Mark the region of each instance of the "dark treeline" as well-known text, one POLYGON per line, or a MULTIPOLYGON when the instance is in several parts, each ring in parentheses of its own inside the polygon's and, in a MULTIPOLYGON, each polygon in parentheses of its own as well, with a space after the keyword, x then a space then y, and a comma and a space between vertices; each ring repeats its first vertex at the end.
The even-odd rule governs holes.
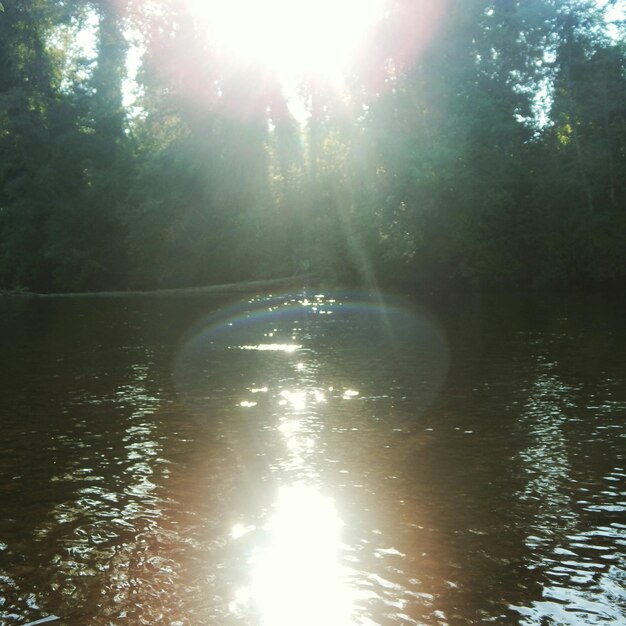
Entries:
POLYGON ((412 286, 460 282, 482 286, 555 287, 612 285, 626 281, 626 50, 621 23, 609 30, 600 3, 580 0, 463 0, 435 3, 425 0, 389 0, 387 14, 340 93, 318 78, 304 77, 299 90, 308 115, 302 125, 293 118, 276 78, 266 69, 229 61, 209 40, 183 2, 116 0, 2 0, 0 19, 0 289, 66 291, 189 286, 312 272, 328 280, 412 286), (136 84, 139 95, 133 108, 125 107, 123 93, 128 81, 126 58, 133 45, 142 50, 136 84), (80 32, 93 32, 93 54, 81 54, 80 32))

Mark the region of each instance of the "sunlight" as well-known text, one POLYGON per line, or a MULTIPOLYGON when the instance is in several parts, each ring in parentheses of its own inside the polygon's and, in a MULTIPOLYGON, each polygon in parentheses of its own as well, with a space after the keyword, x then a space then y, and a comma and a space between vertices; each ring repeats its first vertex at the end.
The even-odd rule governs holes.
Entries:
POLYGON ((352 623, 353 591, 347 583, 339 561, 340 534, 343 524, 331 499, 324 496, 314 487, 301 484, 281 487, 275 511, 267 526, 270 542, 266 550, 257 555, 253 570, 252 595, 262 615, 263 623, 278 626, 297 624, 316 626, 320 624, 342 626, 352 623))
MULTIPOLYGON (((303 411, 306 407, 306 391, 294 391, 284 390, 280 392, 280 396, 284 399, 284 404, 289 403, 295 411, 303 411)), ((279 405, 283 405, 283 401, 279 401, 279 405)))
POLYGON ((340 80, 366 38, 368 30, 383 13, 383 0, 233 0, 226 2, 219 0, 187 0, 192 11, 205 22, 209 39, 216 44, 231 58, 245 62, 259 63, 275 73, 283 85, 293 85, 303 74, 312 73, 336 82, 340 80))
POLYGON ((265 351, 283 352, 290 353, 294 352, 302 347, 296 344, 283 344, 275 343, 267 344, 263 344, 249 345, 237 346, 242 350, 265 351))

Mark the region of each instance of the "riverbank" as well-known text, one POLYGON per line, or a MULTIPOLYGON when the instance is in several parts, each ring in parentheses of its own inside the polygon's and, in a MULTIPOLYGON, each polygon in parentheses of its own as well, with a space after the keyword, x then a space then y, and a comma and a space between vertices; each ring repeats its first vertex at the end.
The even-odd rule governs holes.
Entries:
POLYGON ((242 281, 238 282, 204 286, 148 290, 125 290, 89 292, 55 293, 39 293, 21 290, 17 291, 0 291, 0 297, 68 298, 91 297, 102 297, 157 296, 168 296, 213 294, 244 293, 254 292, 258 290, 300 288, 308 282, 315 282, 316 276, 300 275, 273 279, 250 281, 242 281))

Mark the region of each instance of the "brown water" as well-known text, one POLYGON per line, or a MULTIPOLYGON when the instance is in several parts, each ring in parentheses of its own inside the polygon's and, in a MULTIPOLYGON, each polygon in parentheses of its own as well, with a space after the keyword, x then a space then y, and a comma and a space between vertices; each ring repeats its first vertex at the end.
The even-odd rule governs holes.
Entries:
POLYGON ((306 625, 383 624, 621 624, 625 622, 626 468, 626 301, 607 297, 465 299, 431 306, 342 295, 300 294, 292 297, 256 297, 239 303, 213 297, 8 299, 0 300, 0 624, 22 624, 56 615, 55 625, 161 624, 190 626, 229 624, 306 625))

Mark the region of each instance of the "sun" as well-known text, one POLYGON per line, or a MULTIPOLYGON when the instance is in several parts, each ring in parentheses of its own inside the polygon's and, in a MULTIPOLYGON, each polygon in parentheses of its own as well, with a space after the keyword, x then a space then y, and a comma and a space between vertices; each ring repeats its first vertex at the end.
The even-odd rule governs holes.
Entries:
POLYGON ((189 7, 206 26, 207 34, 212 43, 231 59, 257 63, 274 72, 283 85, 293 84, 302 75, 313 74, 330 81, 340 81, 366 40, 368 33, 383 14, 385 0, 187 0, 189 7))

